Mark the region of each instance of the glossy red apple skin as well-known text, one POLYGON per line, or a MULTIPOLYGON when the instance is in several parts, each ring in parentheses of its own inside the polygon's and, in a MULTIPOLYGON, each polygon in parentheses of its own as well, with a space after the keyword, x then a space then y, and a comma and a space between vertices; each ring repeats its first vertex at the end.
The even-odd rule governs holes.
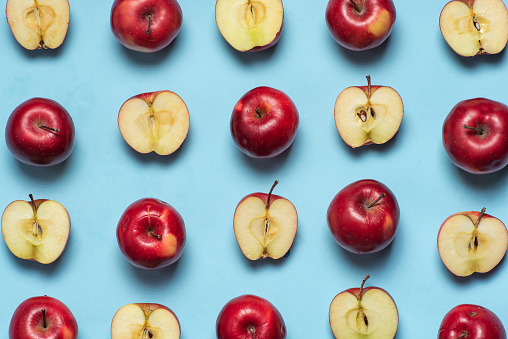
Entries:
POLYGON ((242 295, 231 300, 223 307, 218 316, 216 323, 216 331, 218 339, 252 339, 254 337, 250 329, 254 332, 256 339, 282 339, 286 338, 286 330, 284 321, 279 311, 270 302, 263 298, 253 295, 242 295))
POLYGON ((439 329, 438 339, 454 339, 458 338, 473 339, 506 339, 506 333, 503 325, 500 319, 492 311, 480 306, 468 304, 463 304, 455 307, 448 312, 443 319, 439 329))
POLYGON ((9 328, 9 339, 76 339, 78 336, 78 325, 72 313, 68 307, 60 301, 54 298, 46 296, 39 296, 27 299, 20 304, 12 316, 9 328), (44 325, 42 309, 45 309, 46 327, 42 326, 44 325))
POLYGON ((158 269, 172 264, 179 259, 183 251, 186 239, 186 234, 184 221, 180 214, 169 204, 160 200, 151 198, 144 198, 133 203, 127 207, 120 219, 117 228, 117 238, 120 250, 129 262, 138 268, 151 269, 158 269))
POLYGON ((181 8, 179 4, 176 0, 115 0, 112 6, 111 15, 111 29, 116 38, 126 47, 135 51, 151 53, 159 51, 169 45, 179 33, 182 25, 183 17, 181 8), (149 15, 151 18, 150 29, 148 29, 149 25, 149 15))
POLYGON ((299 122, 299 115, 296 107, 291 99, 283 91, 268 87, 258 87, 249 91, 238 101, 233 110, 230 124, 232 137, 235 143, 243 153, 254 158, 272 158, 282 153, 291 145, 295 138, 299 122))
POLYGON ((5 132, 5 136, 7 147, 16 159, 26 164, 35 166, 44 167, 55 165, 61 163, 69 157, 74 147, 75 131, 74 124, 71 117, 64 107, 55 101, 50 99, 40 98, 33 98, 24 102, 14 109, 8 119, 5 132), (58 132, 50 130, 44 127, 49 127, 58 130, 58 132))
POLYGON ((328 27, 333 37, 341 46, 354 51, 358 51, 370 49, 378 46, 384 42, 391 33, 396 17, 396 10, 392 0, 353 0, 362 11, 358 12, 351 0, 330 0, 328 3, 325 16, 328 27), (382 30, 375 33, 368 27, 384 28, 382 30), (380 20, 376 23, 379 18, 380 20))
POLYGON ((462 101, 454 106, 446 118, 443 125, 443 145, 452 162, 461 169, 474 174, 488 174, 504 168, 508 163, 508 106, 502 103, 483 98, 477 98, 462 101), (478 132, 464 127, 464 125, 478 129, 478 132))
POLYGON ((343 188, 332 200, 327 211, 327 219, 329 228, 336 242, 350 252, 358 254, 365 254, 377 252, 388 246, 395 237, 400 217, 399 205, 392 191, 385 185, 375 180, 367 179, 357 181, 343 188), (368 206, 375 202, 383 194, 387 195, 369 208, 368 206))

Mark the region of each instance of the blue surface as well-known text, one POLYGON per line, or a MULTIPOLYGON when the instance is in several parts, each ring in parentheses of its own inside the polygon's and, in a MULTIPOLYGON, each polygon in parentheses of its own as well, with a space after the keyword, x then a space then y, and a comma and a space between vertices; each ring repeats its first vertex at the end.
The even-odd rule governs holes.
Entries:
POLYGON ((0 146, 0 208, 6 207, 12 200, 27 199, 29 193, 61 202, 68 210, 72 219, 71 237, 61 258, 49 267, 15 258, 2 240, 0 244, 0 337, 5 337, 13 310, 26 298, 45 294, 58 298, 69 306, 78 321, 81 339, 109 338, 111 319, 118 308, 131 302, 159 302, 175 311, 182 326, 182 338, 215 338, 215 320, 222 306, 232 298, 249 292, 267 298, 279 309, 285 320, 289 338, 333 338, 328 322, 328 307, 334 296, 342 290, 359 285, 366 272, 372 276, 367 284, 385 288, 393 297, 401 315, 397 338, 435 338, 443 315, 456 304, 476 303, 493 310, 508 326, 508 310, 502 294, 508 277, 505 259, 492 273, 457 279, 443 266, 436 248, 437 231, 444 219, 454 212, 487 208, 487 212, 507 222, 508 170, 485 176, 474 176, 461 171, 450 162, 440 142, 443 119, 458 101, 475 97, 484 97, 508 103, 504 74, 508 73, 507 53, 465 59, 456 55, 447 45, 439 32, 438 17, 446 1, 428 2, 424 6, 414 1, 396 1, 397 18, 391 38, 377 49, 361 53, 345 51, 332 39, 324 20, 326 1, 285 1, 285 20, 281 38, 275 48, 256 54, 241 54, 233 50, 220 35, 214 20, 215 1, 181 1, 184 21, 180 34, 170 47, 153 55, 131 52, 118 43, 109 29, 110 1, 71 1, 71 24, 64 44, 58 50, 27 52, 14 40, 3 14, 0 35, 2 46, 0 67, 2 108, 0 127, 4 128, 10 112, 23 101, 37 95, 59 101, 74 118, 77 136, 74 152, 64 164, 49 168, 33 168, 15 161, 4 144, 0 146), (363 256, 348 254, 335 243, 326 224, 326 211, 333 196, 348 183, 368 177, 383 182, 396 194, 402 212, 398 234, 390 247, 378 254, 363 256), (166 269, 151 271, 136 269, 125 260, 118 249, 115 232, 120 215, 129 204, 142 197, 157 197, 173 205, 184 216, 188 239, 180 262, 166 269), (230 136, 229 121, 234 104, 246 91, 263 84, 287 92, 301 113, 299 131, 291 149, 275 159, 261 161, 248 158, 237 149, 230 136), (191 118, 190 132, 180 151, 167 157, 136 154, 123 140, 117 128, 117 112, 124 101, 136 94, 168 88, 181 96, 189 107, 191 118), (275 193, 290 199, 298 209, 300 225, 289 257, 278 261, 250 262, 241 254, 234 235, 232 223, 235 206, 245 194, 268 190, 276 178, 280 182, 275 193), (341 139, 334 125, 333 108, 338 93, 350 85, 365 85, 365 76, 370 73, 374 83, 394 87, 404 100, 405 115, 397 136, 387 144, 351 150, 341 139))

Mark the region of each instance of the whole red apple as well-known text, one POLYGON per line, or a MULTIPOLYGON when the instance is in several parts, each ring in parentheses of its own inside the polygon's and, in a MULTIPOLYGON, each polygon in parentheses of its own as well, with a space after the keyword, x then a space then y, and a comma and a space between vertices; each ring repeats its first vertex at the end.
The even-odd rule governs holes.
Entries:
POLYGON ((329 29, 333 37, 339 44, 348 49, 356 51, 371 49, 378 46, 386 40, 390 34, 396 18, 396 11, 392 0, 329 0, 326 10, 326 21, 329 29))
POLYGON ((253 295, 242 295, 231 300, 223 307, 218 316, 216 323, 217 339, 284 339, 286 336, 286 330, 284 321, 280 313, 270 302, 263 298, 253 295))
POLYGON ((180 214, 169 204, 160 200, 151 198, 145 198, 137 201, 128 206, 121 217, 117 227, 117 239, 121 251, 130 263, 139 268, 154 269, 165 267, 177 261, 181 255, 184 248, 186 237, 184 221, 180 214))
POLYGON ((462 304, 451 309, 444 317, 440 326, 438 334, 438 339, 455 339, 459 338, 476 339, 506 339, 506 333, 503 325, 500 319, 492 311, 480 306, 468 304, 462 304))
POLYGON ((57 164, 62 162, 68 158, 73 150, 75 134, 74 124, 68 112, 57 102, 49 99, 39 98, 33 98, 24 102, 14 109, 7 122, 5 133, 6 143, 8 148, 16 159, 26 164, 43 167, 57 164))
POLYGON ((400 214, 398 203, 392 191, 383 184, 375 180, 366 179, 357 181, 347 186, 337 193, 330 204, 327 213, 328 226, 335 240, 345 249, 353 253, 362 254, 378 252, 388 246, 392 241, 397 231, 400 214))
POLYGON ((9 328, 9 339, 76 339, 78 336, 78 325, 73 315, 68 307, 60 301, 54 298, 46 296, 28 298, 19 305, 12 316, 9 328))
POLYGON ((443 145, 452 162, 460 168, 468 172, 476 174, 486 174, 500 170, 508 164, 508 106, 499 102, 483 98, 476 98, 462 101, 454 106, 444 121, 443 130, 443 145))
POLYGON ((116 38, 126 47, 136 51, 149 53, 158 51, 169 45, 179 33, 182 23, 182 12, 181 8, 176 0, 115 0, 112 6, 111 15, 111 29, 116 38))
POLYGON ((279 90, 268 87, 257 87, 248 92, 238 101, 233 110, 230 124, 232 137, 235 143, 240 149, 245 154, 255 158, 270 158, 278 155, 284 151, 291 145, 295 138, 299 122, 299 117, 297 109, 292 100, 286 94, 279 90))

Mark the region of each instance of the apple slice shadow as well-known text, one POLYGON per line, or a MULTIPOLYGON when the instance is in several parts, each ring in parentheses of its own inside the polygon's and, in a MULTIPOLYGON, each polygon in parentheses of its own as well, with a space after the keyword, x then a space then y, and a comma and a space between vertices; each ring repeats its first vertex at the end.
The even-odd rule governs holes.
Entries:
POLYGON ((341 246, 334 242, 339 253, 339 256, 343 258, 349 262, 357 268, 361 268, 367 271, 372 272, 381 267, 385 267, 391 256, 393 243, 397 241, 397 235, 390 244, 385 248, 378 252, 367 254, 356 254, 342 248, 341 246))
POLYGON ((152 66, 160 64, 167 59, 168 54, 170 54, 180 43, 182 32, 180 32, 170 44, 161 50, 151 53, 141 52, 132 50, 124 46, 120 43, 114 38, 112 43, 116 44, 117 48, 127 59, 136 64, 144 66, 152 66))
POLYGON ((494 191, 501 190, 505 187, 505 183, 508 179, 508 166, 507 166, 500 170, 492 173, 486 174, 476 174, 470 173, 462 169, 455 165, 448 159, 442 159, 447 161, 449 165, 456 173, 460 180, 467 185, 471 186, 475 189, 479 189, 483 191, 487 191, 494 194, 494 191))
POLYGON ((180 258, 174 263, 168 266, 156 269, 144 269, 136 267, 128 262, 120 253, 119 256, 124 263, 124 266, 126 266, 126 270, 138 281, 143 284, 155 286, 167 286, 169 280, 172 280, 175 276, 179 268, 179 263, 184 258, 185 251, 180 258))
POLYGON ((393 30, 389 37, 380 45, 371 49, 366 50, 362 51, 356 51, 350 50, 338 44, 330 35, 328 31, 326 35, 330 36, 328 40, 330 44, 334 44, 336 49, 341 55, 343 57, 347 59, 348 61, 358 65, 373 64, 382 62, 383 58, 387 53, 387 50, 391 44, 392 36, 396 34, 396 30, 393 30))
POLYGON ((233 151, 236 153, 240 153, 242 161, 250 168, 254 168, 258 172, 270 174, 275 172, 285 164, 290 156, 294 143, 297 142, 296 137, 295 140, 291 146, 280 154, 272 158, 260 159, 251 157, 245 154, 236 147, 235 146, 233 151))
POLYGON ((55 165, 44 167, 34 166, 23 163, 17 160, 13 156, 11 162, 12 166, 16 166, 18 169, 17 173, 20 173, 25 176, 35 180, 39 182, 50 182, 55 181, 61 179, 66 171, 68 171, 68 168, 72 166, 73 153, 66 160, 61 163, 55 165))
POLYGON ((479 67, 484 64, 498 64, 502 62, 504 53, 505 53, 506 47, 500 53, 489 55, 485 54, 481 55, 477 55, 472 57, 465 57, 458 54, 448 45, 446 41, 439 32, 440 39, 443 46, 443 49, 447 51, 448 55, 463 66, 469 68, 479 67))

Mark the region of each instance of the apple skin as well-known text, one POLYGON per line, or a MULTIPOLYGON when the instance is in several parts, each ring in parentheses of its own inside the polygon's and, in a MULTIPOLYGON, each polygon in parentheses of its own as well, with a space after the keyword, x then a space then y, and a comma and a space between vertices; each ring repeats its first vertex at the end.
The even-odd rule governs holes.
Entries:
POLYGON ((506 339, 506 333, 503 325, 500 319, 492 311, 480 306, 469 304, 463 304, 454 307, 444 317, 440 326, 438 334, 438 339, 453 339, 457 338, 478 339, 506 339))
POLYGON ((343 188, 332 200, 327 211, 327 219, 329 228, 336 242, 350 252, 358 254, 365 254, 377 252, 388 246, 394 238, 397 230, 400 217, 400 212, 398 204, 392 191, 383 184, 374 180, 367 179, 357 181, 343 188), (382 194, 387 195, 369 208, 382 194))
POLYGON ((487 174, 500 170, 508 164, 508 106, 496 101, 483 98, 477 98, 462 101, 455 105, 446 118, 443 125, 443 145, 452 162, 461 169, 474 174, 487 174), (479 129, 478 132, 464 127, 465 125, 479 129))
POLYGON ((254 338, 252 331, 254 331, 255 339, 284 339, 286 336, 286 330, 284 321, 279 311, 270 302, 263 298, 253 295, 242 295, 231 300, 223 307, 218 316, 216 323, 216 331, 218 339, 250 339, 254 338))
POLYGON ((129 262, 138 268, 151 269, 158 269, 172 264, 179 259, 183 251, 186 239, 185 225, 182 217, 172 206, 160 200, 151 198, 145 198, 136 201, 127 207, 120 219, 117 228, 117 237, 119 248, 129 262))
POLYGON ((115 0, 112 6, 111 13, 111 29, 116 38, 126 47, 132 50, 149 53, 156 52, 164 48, 170 44, 178 34, 181 28, 183 19, 181 7, 176 0, 115 0), (151 16, 151 23, 148 17, 151 16), (149 30, 149 34, 145 33, 149 30))
POLYGON ((243 153, 254 158, 271 158, 277 156, 287 149, 291 145, 295 138, 299 122, 299 117, 297 109, 293 102, 286 94, 279 90, 268 87, 258 87, 249 91, 238 101, 233 110, 230 124, 232 137, 235 143, 243 153))
POLYGON ((328 3, 325 16, 328 27, 334 39, 342 46, 348 49, 355 51, 367 50, 378 46, 386 40, 390 34, 396 18, 396 10, 392 0, 354 0, 360 11, 355 10, 355 4, 350 0, 330 0, 328 3))
POLYGON ((14 109, 7 122, 5 133, 5 137, 7 146, 16 159, 26 164, 35 166, 44 167, 55 165, 64 161, 70 156, 74 146, 75 131, 74 124, 71 117, 64 107, 55 101, 50 99, 40 98, 33 98, 24 102, 14 109), (60 131, 52 131, 40 126, 49 127, 60 131))
POLYGON ((12 316, 9 328, 9 339, 76 339, 78 336, 78 325, 72 313, 68 307, 60 301, 54 298, 46 296, 39 296, 27 299, 20 304, 12 316), (42 309, 45 309, 46 327, 42 326, 44 325, 42 309))

